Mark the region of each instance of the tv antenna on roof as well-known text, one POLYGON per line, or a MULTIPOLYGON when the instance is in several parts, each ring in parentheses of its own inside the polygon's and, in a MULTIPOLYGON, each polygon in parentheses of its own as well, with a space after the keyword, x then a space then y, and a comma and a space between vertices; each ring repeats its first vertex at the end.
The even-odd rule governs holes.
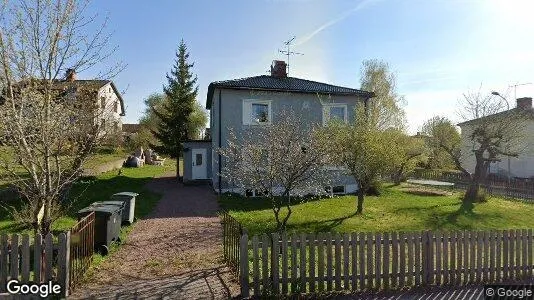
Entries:
POLYGON ((290 47, 296 37, 294 35, 292 38, 285 42, 284 43, 285 47, 286 45, 286 50, 277 50, 281 53, 287 56, 287 72, 289 75, 289 69, 290 65, 289 63, 290 55, 303 55, 305 54, 301 53, 290 51, 290 47))
POLYGON ((517 88, 518 86, 529 85, 533 83, 528 82, 530 83, 517 83, 513 85, 508 86, 511 87, 515 88, 514 89, 514 100, 517 99, 517 94, 516 96, 517 88))

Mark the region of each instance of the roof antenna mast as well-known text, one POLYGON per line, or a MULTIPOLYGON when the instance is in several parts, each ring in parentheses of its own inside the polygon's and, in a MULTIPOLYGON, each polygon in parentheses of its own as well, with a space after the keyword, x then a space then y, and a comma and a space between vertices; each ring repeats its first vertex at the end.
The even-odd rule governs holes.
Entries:
POLYGON ((285 47, 286 45, 286 50, 278 50, 279 52, 287 56, 287 74, 289 74, 289 69, 290 65, 289 63, 290 55, 303 55, 305 54, 301 53, 290 51, 290 47, 296 37, 294 35, 293 37, 285 42, 284 43, 285 47))
POLYGON ((514 100, 517 99, 517 87, 520 86, 533 84, 529 82, 527 83, 519 83, 516 82, 516 84, 508 86, 514 88, 514 100))

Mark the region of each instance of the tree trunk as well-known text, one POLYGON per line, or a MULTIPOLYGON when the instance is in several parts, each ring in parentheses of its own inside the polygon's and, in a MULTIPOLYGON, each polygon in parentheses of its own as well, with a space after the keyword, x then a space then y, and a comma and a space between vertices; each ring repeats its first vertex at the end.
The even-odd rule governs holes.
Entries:
POLYGON ((280 232, 282 227, 282 223, 279 218, 280 208, 273 206, 273 208, 272 208, 275 218, 275 219, 277 226, 277 231, 280 232))
POLYGON ((402 175, 404 171, 405 164, 403 163, 399 168, 394 174, 394 178, 393 178, 395 186, 396 185, 400 185, 402 181, 403 177, 402 175))
POLYGON ((464 196, 463 201, 465 203, 472 203, 476 201, 480 189, 480 185, 478 182, 474 181, 472 181, 469 185, 464 196))
POLYGON ((393 178, 393 180, 395 185, 400 185, 402 180, 402 170, 397 171, 394 175, 393 178))
POLYGON ((40 233, 43 237, 50 233, 51 221, 50 219, 43 219, 40 226, 40 233))
POLYGON ((281 224, 281 227, 279 231, 280 233, 281 234, 286 231, 286 229, 287 223, 292 213, 292 210, 289 204, 286 205, 287 211, 288 211, 286 216, 284 218, 281 224))
POLYGON ((363 212, 363 208, 364 196, 365 192, 363 188, 360 186, 358 190, 357 197, 357 207, 356 214, 362 214, 363 212))
POLYGON ((474 173, 471 177, 471 181, 467 190, 464 196, 463 201, 464 204, 470 204, 479 201, 481 198, 479 194, 481 189, 481 185, 486 178, 487 168, 487 164, 483 156, 483 152, 479 151, 475 152, 476 164, 474 173))

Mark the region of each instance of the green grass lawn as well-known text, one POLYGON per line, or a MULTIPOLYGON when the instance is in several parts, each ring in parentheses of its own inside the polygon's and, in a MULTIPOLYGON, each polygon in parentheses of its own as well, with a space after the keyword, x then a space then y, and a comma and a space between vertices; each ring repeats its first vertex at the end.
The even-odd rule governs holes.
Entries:
MULTIPOLYGON (((127 157, 129 153, 122 149, 112 153, 106 154, 100 153, 96 153, 92 155, 87 160, 84 165, 84 169, 91 169, 104 164, 117 161, 123 159, 124 161, 127 157)), ((6 160, 12 160, 9 148, 5 147, 0 147, 0 162, 5 159, 6 160)), ((0 169, 0 190, 4 184, 5 185, 9 183, 7 178, 3 178, 2 174, 3 170, 0 169)), ((20 175, 24 174, 24 170, 20 167, 16 167, 17 170, 20 170, 20 175)))
MULTIPOLYGON (((136 217, 141 218, 150 213, 161 196, 144 188, 144 185, 153 178, 167 172, 174 172, 175 168, 175 164, 173 160, 167 160, 165 166, 153 166, 147 165, 141 168, 129 168, 123 169, 122 175, 118 176, 118 171, 111 171, 92 178, 84 179, 75 184, 70 197, 78 199, 67 212, 65 216, 56 221, 53 225, 53 232, 65 231, 71 228, 77 221, 76 212, 80 209, 96 201, 101 201, 108 200, 111 195, 118 192, 129 191, 140 193, 136 201, 136 209, 135 213, 136 217)), ((31 229, 20 228, 8 215, 6 211, 0 208, 0 232, 13 233, 18 233, 31 232, 31 229)))
POLYGON ((104 164, 117 161, 120 160, 126 160, 129 154, 127 152, 123 151, 118 151, 120 152, 109 154, 93 154, 86 162, 84 166, 84 169, 91 169, 104 164))
MULTIPOLYGON (((461 202, 459 193, 442 196, 424 196, 410 194, 403 190, 406 186, 385 188, 381 196, 365 196, 363 215, 354 215, 356 204, 356 196, 344 196, 305 202, 292 206, 293 212, 288 223, 288 232, 335 232, 404 231, 437 230, 443 231, 456 230, 530 228, 534 228, 534 204, 511 201, 498 198, 490 198, 487 203, 477 204, 471 212, 464 212, 460 211, 461 202)), ((269 200, 254 198, 244 198, 225 195, 220 198, 220 205, 246 227, 250 234, 257 234, 275 231, 276 225, 269 200)))

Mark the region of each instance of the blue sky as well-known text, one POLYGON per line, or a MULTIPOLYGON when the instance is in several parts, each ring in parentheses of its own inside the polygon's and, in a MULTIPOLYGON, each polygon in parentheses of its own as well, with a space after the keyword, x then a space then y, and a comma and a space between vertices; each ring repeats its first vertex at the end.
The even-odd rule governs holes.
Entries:
MULTIPOLYGON (((410 132, 415 132, 425 120, 436 114, 445 115, 458 122, 457 103, 464 92, 479 89, 481 85, 484 92, 496 90, 508 96, 511 106, 515 105, 513 84, 534 82, 534 20, 531 16, 534 9, 534 1, 444 0, 232 0, 223 1, 207 0, 114 1, 94 0, 90 9, 110 18, 108 29, 113 33, 112 42, 119 47, 113 58, 127 64, 126 70, 113 79, 121 90, 126 89, 124 96, 127 108, 125 123, 137 122, 144 108, 143 99, 153 92, 161 92, 166 73, 170 71, 179 41, 183 38, 188 45, 198 78, 199 90, 198 102, 205 104, 207 87, 210 82, 266 74, 272 60, 285 58, 277 52, 288 38, 297 36, 293 50, 306 55, 291 57, 290 76, 358 88, 362 60, 376 58, 388 62, 397 76, 399 93, 406 98, 406 110, 410 132)), ((524 85, 517 88, 517 97, 534 95, 534 85, 524 85)))

